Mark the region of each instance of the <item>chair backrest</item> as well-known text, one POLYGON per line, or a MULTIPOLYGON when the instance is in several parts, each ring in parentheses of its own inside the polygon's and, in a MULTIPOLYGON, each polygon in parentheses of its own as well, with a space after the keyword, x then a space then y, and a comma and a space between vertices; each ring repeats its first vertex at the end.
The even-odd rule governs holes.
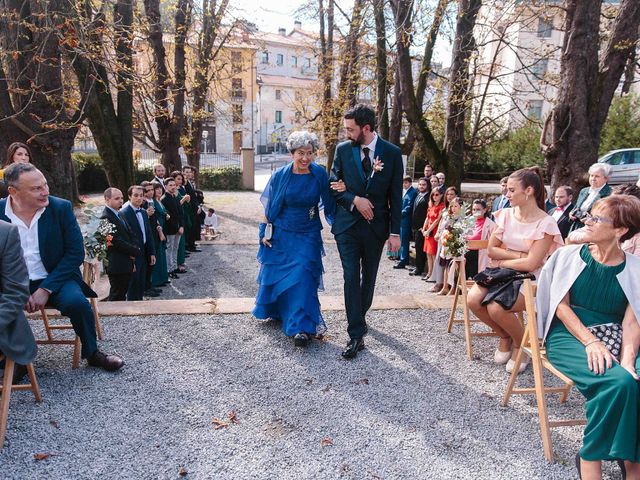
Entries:
POLYGON ((524 279, 523 291, 525 302, 525 312, 527 316, 527 328, 529 336, 529 342, 532 344, 534 340, 538 340, 537 331, 537 324, 535 298, 537 291, 537 285, 533 283, 531 279, 524 279))

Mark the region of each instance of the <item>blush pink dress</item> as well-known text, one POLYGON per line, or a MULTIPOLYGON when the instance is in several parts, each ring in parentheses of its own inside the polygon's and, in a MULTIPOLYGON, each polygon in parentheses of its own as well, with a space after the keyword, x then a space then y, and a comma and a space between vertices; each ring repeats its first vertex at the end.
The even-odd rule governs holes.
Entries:
MULTIPOLYGON (((535 222, 525 223, 518 221, 515 217, 513 208, 504 208, 494 213, 496 228, 494 232, 496 236, 502 243, 504 247, 510 250, 527 253, 535 240, 543 239, 545 234, 553 235, 553 242, 544 261, 556 250, 564 245, 563 240, 556 222, 551 216, 547 215, 541 219, 535 222)), ((542 266, 532 273, 538 278, 542 266)))

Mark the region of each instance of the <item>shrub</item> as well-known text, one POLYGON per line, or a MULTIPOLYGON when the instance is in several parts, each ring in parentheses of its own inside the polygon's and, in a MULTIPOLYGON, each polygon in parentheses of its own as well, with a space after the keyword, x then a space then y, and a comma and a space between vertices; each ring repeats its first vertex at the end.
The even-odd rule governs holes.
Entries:
POLYGON ((242 190, 242 171, 240 167, 232 167, 208 168, 202 168, 199 173, 199 188, 203 190, 242 190))
POLYGON ((102 166, 102 161, 100 157, 97 153, 73 153, 72 158, 78 186, 79 193, 84 194, 104 191, 109 185, 105 172, 102 166))
POLYGON ((640 147, 640 97, 632 94, 621 97, 615 97, 612 102, 609 110, 607 119, 603 127, 599 152, 601 156, 609 151, 624 148, 635 148, 640 147))

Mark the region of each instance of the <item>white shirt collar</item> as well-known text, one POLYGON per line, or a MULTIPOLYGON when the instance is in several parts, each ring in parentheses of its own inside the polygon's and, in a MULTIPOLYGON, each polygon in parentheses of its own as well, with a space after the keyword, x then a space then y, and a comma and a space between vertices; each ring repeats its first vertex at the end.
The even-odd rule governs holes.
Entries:
POLYGON ((38 222, 39 219, 45 211, 46 207, 43 207, 36 211, 34 216, 31 221, 31 224, 28 226, 15 214, 12 205, 12 200, 11 196, 9 196, 6 203, 5 210, 5 215, 12 220, 12 223, 20 222, 24 227, 29 228, 33 225, 38 222))
POLYGON ((373 138, 371 142, 367 145, 361 145, 361 150, 365 148, 369 148, 371 157, 373 160, 373 155, 375 151, 376 144, 378 139, 377 133, 373 131, 373 138))
POLYGON ((595 189, 591 187, 589 189, 589 194, 595 194, 599 193, 602 188, 604 188, 604 187, 606 184, 602 186, 596 189, 595 189))

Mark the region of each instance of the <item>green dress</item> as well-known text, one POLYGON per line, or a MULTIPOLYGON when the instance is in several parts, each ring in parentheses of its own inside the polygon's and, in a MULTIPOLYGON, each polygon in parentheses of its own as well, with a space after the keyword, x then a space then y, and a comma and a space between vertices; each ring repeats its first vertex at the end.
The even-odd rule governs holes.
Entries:
MULTIPOLYGON (((151 283, 153 287, 156 287, 164 285, 168 282, 168 276, 166 254, 166 241, 161 241, 156 246, 156 263, 153 268, 151 276, 151 283)), ((164 231, 166 222, 166 210, 161 202, 155 199, 154 200, 154 206, 158 222, 164 231)))
MULTIPOLYGON (((180 237, 177 258, 177 266, 185 265, 186 259, 186 235, 189 228, 191 228, 191 219, 188 214, 190 211, 190 206, 189 202, 184 202, 181 207, 182 207, 184 226, 184 233, 180 237)), ((186 192, 183 186, 180 186, 177 191, 177 198, 179 203, 186 194, 186 192)))
MULTIPOLYGON (((555 317, 546 340, 547 355, 552 364, 575 382, 576 388, 586 397, 586 423, 580 457, 588 461, 611 460, 620 459, 636 462, 640 462, 640 382, 636 382, 629 372, 616 364, 603 375, 596 375, 588 369, 585 347, 569 332, 561 321, 555 317)), ((570 305, 583 324, 587 326, 610 323, 622 323, 628 301, 616 277, 625 267, 625 262, 616 266, 606 266, 594 260, 587 245, 580 250, 580 255, 587 265, 570 289, 570 305)), ((640 371, 640 356, 635 363, 636 371, 640 371)))

